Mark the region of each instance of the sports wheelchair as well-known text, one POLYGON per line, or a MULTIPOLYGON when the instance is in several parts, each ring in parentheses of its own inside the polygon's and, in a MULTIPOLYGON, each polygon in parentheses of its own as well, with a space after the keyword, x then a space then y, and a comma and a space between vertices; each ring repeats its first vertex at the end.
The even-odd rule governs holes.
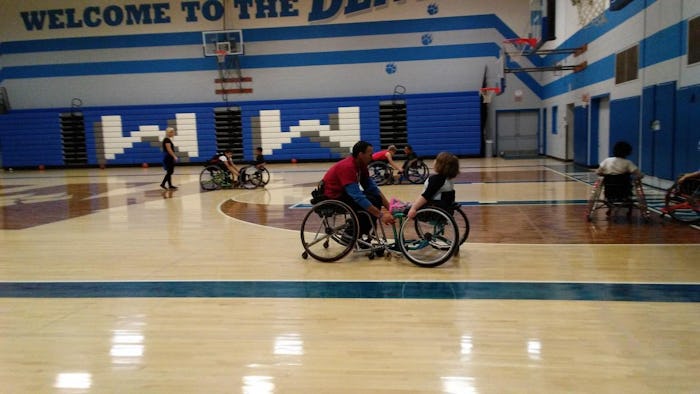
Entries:
POLYGON ((420 208, 414 220, 408 219, 405 209, 392 210, 392 215, 396 218, 398 223, 392 226, 393 242, 388 240, 381 224, 376 227, 373 223, 370 234, 360 236, 358 215, 366 215, 372 224, 375 220, 365 211, 355 212, 346 204, 339 200, 327 199, 316 203, 305 216, 302 222, 300 233, 303 249, 302 258, 306 259, 310 256, 321 262, 335 262, 352 252, 365 253, 371 260, 377 256, 389 257, 393 254, 402 255, 414 264, 423 267, 435 267, 441 265, 458 252, 460 238, 458 227, 451 215, 442 209, 435 207, 420 208), (381 234, 377 233, 378 228, 381 234))
POLYGON ((679 185, 677 180, 667 191, 665 197, 665 206, 661 210, 662 217, 667 214, 679 221, 687 223, 700 223, 700 179, 688 179, 679 185))
POLYGON ((632 210, 635 208, 640 210, 642 216, 646 221, 651 216, 647 206, 646 199, 640 178, 635 178, 633 181, 630 174, 620 174, 618 175, 608 175, 600 176, 594 184, 587 204, 586 217, 588 221, 592 221, 595 211, 602 208, 607 208, 606 216, 611 216, 615 209, 626 208, 628 218, 632 217, 632 210), (633 190, 636 198, 633 198, 633 190))
MULTIPOLYGON (((394 168, 385 161, 373 161, 368 166, 370 177, 374 180, 377 185, 385 185, 393 182, 393 176, 394 168)), ((416 184, 425 182, 429 174, 429 168, 421 159, 417 159, 405 168, 405 173, 401 175, 403 179, 407 179, 411 183, 416 184)))
POLYGON ((270 177, 269 171, 265 168, 258 168, 253 165, 244 166, 239 169, 239 174, 238 179, 233 180, 229 171, 225 166, 218 164, 208 163, 200 174, 200 185, 203 190, 215 190, 223 188, 236 188, 253 189, 257 187, 263 187, 269 183, 270 177))

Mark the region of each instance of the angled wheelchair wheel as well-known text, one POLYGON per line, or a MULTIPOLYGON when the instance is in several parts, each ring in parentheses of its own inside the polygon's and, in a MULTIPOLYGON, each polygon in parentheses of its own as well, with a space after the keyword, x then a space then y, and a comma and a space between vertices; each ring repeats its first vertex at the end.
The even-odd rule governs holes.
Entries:
POLYGON ((585 216, 588 221, 592 221, 593 217, 595 211, 603 206, 606 206, 605 202, 600 200, 601 195, 603 186, 601 177, 596 181, 592 187, 590 195, 587 204, 585 216))
POLYGON ((253 166, 248 165, 240 168, 238 178, 238 187, 246 189, 253 189, 257 187, 257 184, 254 178, 255 170, 253 166))
POLYGON ((408 165, 406 177, 410 183, 417 184, 424 183, 427 178, 428 178, 429 174, 429 168, 423 161, 419 161, 409 166, 408 165))
POLYGON ((203 190, 215 190, 221 188, 225 184, 226 180, 226 175, 224 171, 219 167, 215 165, 209 165, 202 170, 200 174, 200 185, 203 190))
POLYGON ((437 267, 451 258, 459 246, 459 230, 452 216, 444 210, 434 207, 420 209, 413 220, 404 220, 399 233, 399 247, 406 258, 414 264, 423 267, 437 267))
POLYGON ((454 209, 453 218, 456 224, 459 231, 459 244, 461 245, 465 243, 469 235, 470 230, 470 226, 469 221, 465 213, 464 213, 459 206, 454 209))
POLYGON ((255 184, 259 187, 264 187, 269 183, 270 179, 270 175, 269 171, 265 168, 255 168, 255 170, 251 177, 251 182, 255 184))
POLYGON ((665 200, 665 206, 661 212, 667 213, 675 220, 685 223, 700 223, 700 197, 694 194, 686 194, 681 191, 677 183, 675 183, 667 192, 665 200))
POLYGON ((325 200, 313 206, 303 219, 300 233, 302 245, 305 251, 302 255, 306 259, 309 255, 320 262, 334 262, 344 257, 354 249, 359 233, 359 225, 356 214, 343 202, 335 200, 325 200))
POLYGON ((374 181, 378 185, 383 185, 388 184, 389 180, 393 178, 393 172, 391 167, 386 163, 382 161, 373 161, 368 166, 369 175, 374 181))

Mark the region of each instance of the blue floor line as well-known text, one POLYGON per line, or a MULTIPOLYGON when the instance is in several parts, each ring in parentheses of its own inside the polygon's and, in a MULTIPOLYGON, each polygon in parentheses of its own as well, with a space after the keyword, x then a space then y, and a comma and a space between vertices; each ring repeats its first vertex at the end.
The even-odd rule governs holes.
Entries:
POLYGON ((655 284, 599 283, 501 282, 420 282, 298 281, 155 281, 132 282, 0 282, 0 298, 139 298, 143 297, 176 298, 192 297, 197 298, 309 298, 404 299, 477 299, 535 300, 627 301, 644 302, 700 302, 700 284, 655 284))

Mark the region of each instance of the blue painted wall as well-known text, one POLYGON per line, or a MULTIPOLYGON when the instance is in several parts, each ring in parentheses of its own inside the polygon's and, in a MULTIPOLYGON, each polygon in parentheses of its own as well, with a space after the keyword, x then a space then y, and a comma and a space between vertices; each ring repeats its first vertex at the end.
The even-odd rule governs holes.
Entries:
POLYGON ((640 97, 631 97, 626 99, 612 100, 610 104, 611 119, 610 120, 610 133, 611 149, 615 142, 620 141, 626 141, 633 147, 633 151, 629 159, 639 164, 638 160, 640 149, 639 140, 640 114, 641 108, 640 97))
MULTIPOLYGON (((460 93, 428 95, 406 95, 401 98, 407 102, 407 121, 410 143, 420 155, 432 156, 444 150, 464 156, 478 156, 480 152, 481 133, 480 100, 478 91, 460 93)), ((160 131, 172 124, 178 114, 194 114, 196 118, 196 137, 197 155, 190 154, 184 161, 205 162, 217 151, 214 121, 214 108, 221 107, 220 103, 188 105, 83 108, 81 112, 85 116, 86 144, 89 165, 103 164, 99 154, 110 147, 102 144, 96 134, 103 116, 120 116, 122 124, 122 133, 117 138, 129 139, 142 126, 156 126, 160 131)), ((331 115, 337 114, 339 107, 356 106, 360 108, 359 134, 353 141, 364 139, 379 147, 379 102, 391 97, 340 97, 328 99, 300 100, 280 100, 268 102, 238 103, 242 111, 244 158, 252 161, 252 151, 260 143, 253 141, 253 119, 259 116, 261 110, 279 110, 281 115, 281 132, 272 138, 285 138, 291 128, 297 126, 304 120, 317 120, 322 125, 329 125, 331 115)), ((28 110, 16 111, 0 117, 0 129, 5 130, 0 136, 0 144, 3 148, 3 167, 27 167, 42 164, 50 166, 64 166, 59 114, 70 109, 57 110, 28 110)), ((265 157, 269 161, 287 161, 292 158, 303 160, 335 160, 349 153, 349 147, 343 154, 332 150, 320 143, 303 136, 291 138, 265 157)), ((104 163, 115 165, 138 165, 142 163, 160 163, 162 156, 159 143, 144 141, 133 143, 104 163)), ((175 142, 179 149, 183 147, 182 140, 190 137, 177 135, 175 142)))

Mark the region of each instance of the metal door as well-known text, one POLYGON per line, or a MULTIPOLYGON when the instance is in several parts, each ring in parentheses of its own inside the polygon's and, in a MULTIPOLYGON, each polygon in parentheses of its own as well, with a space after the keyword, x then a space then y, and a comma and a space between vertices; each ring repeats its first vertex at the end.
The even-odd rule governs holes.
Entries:
POLYGON ((536 156, 538 152, 537 140, 537 136, 539 120, 539 110, 515 110, 513 111, 498 111, 496 119, 497 128, 496 132, 497 136, 497 147, 500 155, 513 156, 536 156))

